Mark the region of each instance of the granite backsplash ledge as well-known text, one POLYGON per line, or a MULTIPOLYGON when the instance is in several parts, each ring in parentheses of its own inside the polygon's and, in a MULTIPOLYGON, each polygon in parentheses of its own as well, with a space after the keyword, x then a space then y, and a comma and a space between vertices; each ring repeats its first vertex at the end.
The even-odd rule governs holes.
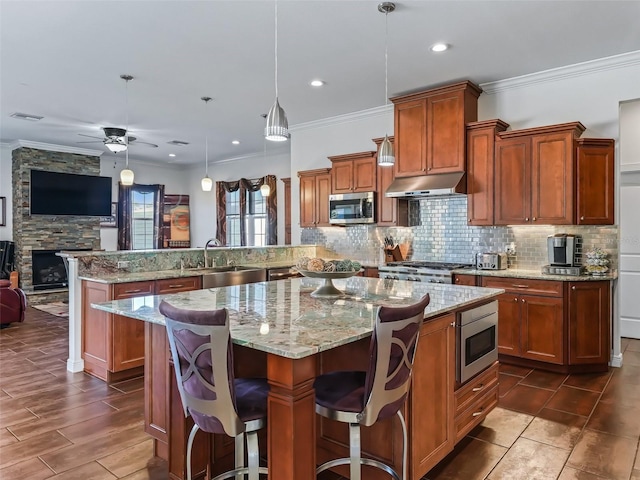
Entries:
POLYGON ((548 263, 546 237, 558 233, 576 234, 582 236, 582 251, 587 252, 596 246, 608 253, 612 268, 617 269, 619 233, 618 226, 577 226, 573 225, 557 226, 544 225, 475 227, 467 225, 467 196, 456 196, 424 199, 410 202, 410 227, 381 227, 362 225, 343 227, 309 228, 301 229, 301 244, 323 245, 341 256, 353 258, 367 264, 384 264, 383 247, 385 236, 391 236, 397 243, 410 243, 408 258, 412 260, 448 262, 471 264, 475 262, 475 254, 481 252, 506 252, 508 247, 515 246, 515 255, 509 255, 510 266, 525 269, 536 269, 548 263))

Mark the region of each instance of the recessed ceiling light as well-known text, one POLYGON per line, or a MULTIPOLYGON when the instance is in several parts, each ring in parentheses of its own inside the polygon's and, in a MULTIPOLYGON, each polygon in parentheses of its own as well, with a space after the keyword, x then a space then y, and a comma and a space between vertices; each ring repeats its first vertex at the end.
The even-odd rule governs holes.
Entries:
POLYGON ((311 86, 316 87, 320 87, 326 84, 325 83, 325 82, 321 80, 317 79, 316 80, 312 80, 310 83, 311 86))
POLYGON ((436 53, 443 52, 449 48, 449 46, 445 43, 437 43, 433 45, 429 48, 434 52, 438 52, 436 53))
POLYGON ((176 155, 172 153, 168 155, 171 157, 175 157, 176 155))
POLYGON ((231 143, 234 145, 239 145, 240 143, 241 142, 237 140, 233 140, 231 143))

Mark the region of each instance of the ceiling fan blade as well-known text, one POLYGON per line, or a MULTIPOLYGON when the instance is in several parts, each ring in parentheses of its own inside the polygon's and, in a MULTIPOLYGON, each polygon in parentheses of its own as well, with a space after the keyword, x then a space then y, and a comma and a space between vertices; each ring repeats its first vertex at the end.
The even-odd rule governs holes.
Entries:
POLYGON ((100 139, 98 140, 103 140, 103 137, 99 137, 90 135, 82 134, 77 134, 80 136, 91 138, 100 139))
POLYGON ((158 145, 153 143, 136 140, 135 142, 132 142, 132 145, 136 145, 141 144, 149 147, 156 148, 158 147, 158 145))
POLYGON ((86 144, 93 143, 91 144, 100 143, 104 143, 101 141, 79 141, 81 142, 77 142, 75 143, 82 144, 86 144))

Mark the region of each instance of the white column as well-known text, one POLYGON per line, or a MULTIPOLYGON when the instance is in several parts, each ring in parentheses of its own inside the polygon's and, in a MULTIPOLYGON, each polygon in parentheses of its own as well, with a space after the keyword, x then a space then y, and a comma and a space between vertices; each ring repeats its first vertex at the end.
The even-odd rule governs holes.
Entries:
POLYGON ((77 258, 67 257, 68 263, 69 306, 69 357, 67 361, 67 370, 70 372, 82 372, 84 369, 84 362, 82 358, 82 302, 81 281, 78 277, 78 267, 77 258))

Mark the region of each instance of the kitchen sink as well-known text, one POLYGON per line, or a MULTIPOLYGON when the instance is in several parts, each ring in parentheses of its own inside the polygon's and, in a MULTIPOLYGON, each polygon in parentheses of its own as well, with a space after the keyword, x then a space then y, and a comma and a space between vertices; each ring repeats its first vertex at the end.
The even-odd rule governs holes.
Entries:
POLYGON ((266 269, 260 268, 237 266, 221 266, 209 268, 202 274, 202 287, 203 289, 237 285, 266 281, 266 269))

